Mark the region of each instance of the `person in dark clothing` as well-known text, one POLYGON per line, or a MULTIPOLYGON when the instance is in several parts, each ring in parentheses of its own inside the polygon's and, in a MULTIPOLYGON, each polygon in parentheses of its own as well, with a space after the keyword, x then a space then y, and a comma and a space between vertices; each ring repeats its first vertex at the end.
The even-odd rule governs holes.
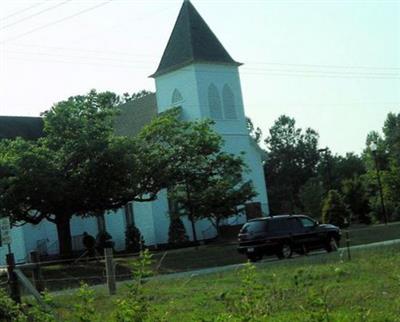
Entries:
POLYGON ((94 257, 95 255, 95 248, 96 242, 95 238, 86 232, 84 232, 83 235, 83 244, 86 249, 88 257, 94 257))

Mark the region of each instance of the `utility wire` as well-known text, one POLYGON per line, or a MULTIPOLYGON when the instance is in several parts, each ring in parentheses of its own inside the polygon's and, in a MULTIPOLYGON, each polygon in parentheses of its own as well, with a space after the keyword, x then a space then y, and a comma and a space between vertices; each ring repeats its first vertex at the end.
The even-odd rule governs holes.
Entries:
POLYGON ((36 3, 28 7, 17 11, 6 16, 2 18, 0 18, 0 22, 2 20, 5 20, 17 15, 18 15, 24 12, 32 9, 46 2, 45 0, 44 2, 42 2, 36 3))
MULTIPOLYGON (((286 70, 260 70, 260 72, 244 70, 241 74, 250 75, 269 77, 271 76, 284 77, 296 77, 319 78, 359 79, 373 79, 400 80, 400 75, 394 74, 384 75, 377 73, 364 73, 360 74, 354 73, 347 73, 333 74, 328 72, 312 73, 307 73, 307 71, 300 71, 294 72, 286 70)), ((12 60, 51 63, 49 62, 68 64, 108 67, 113 67, 134 70, 146 70, 150 72, 148 67, 144 67, 135 65, 123 64, 110 64, 98 62, 83 62, 49 59, 25 59, 16 57, 8 58, 8 59, 12 60)), ((237 73, 233 71, 220 71, 210 70, 208 71, 196 71, 199 73, 228 74, 237 73)), ((181 71, 186 72, 192 72, 188 69, 182 68, 181 71)))
MULTIPOLYGON (((346 65, 313 64, 296 64, 292 63, 270 62, 260 62, 248 61, 243 69, 249 69, 246 65, 258 64, 263 65, 275 65, 285 67, 287 66, 292 67, 299 67, 297 68, 309 67, 319 69, 355 69, 376 70, 377 72, 386 70, 388 71, 400 71, 400 67, 388 67, 368 66, 346 65)), ((82 52, 97 53, 113 56, 152 57, 156 58, 159 55, 140 54, 132 52, 120 51, 97 50, 93 49, 72 48, 68 47, 60 46, 48 46, 36 45, 12 44, 12 46, 21 47, 26 47, 57 50, 82 52)), ((25 52, 28 54, 32 54, 32 52, 25 52)), ((154 63, 154 61, 147 61, 150 63, 154 63)), ((141 61, 145 64, 147 62, 141 61)), ((262 67, 257 70, 263 69, 262 67)), ((252 69, 256 69, 253 66, 252 69)))
POLYGON ((63 22, 85 13, 96 9, 105 5, 115 0, 108 0, 106 1, 101 3, 90 7, 75 13, 75 14, 70 15, 49 23, 30 30, 28 31, 11 38, 5 40, 0 42, 0 44, 4 43, 18 39, 35 32, 46 28, 53 25, 63 22))
POLYGON ((50 11, 66 4, 69 2, 73 1, 71 0, 65 0, 65 1, 44 9, 40 11, 25 17, 21 19, 7 25, 0 27, 0 30, 3 30, 18 24, 22 22, 30 19, 37 16, 49 11, 50 11))
POLYGON ((322 65, 316 64, 295 64, 281 63, 261 62, 251 62, 254 64, 278 65, 288 66, 301 67, 308 67, 327 68, 331 68, 352 69, 375 69, 379 70, 390 69, 395 69, 400 70, 400 67, 378 67, 364 66, 344 65, 328 65, 320 64, 322 65))
MULTIPOLYGON (((285 73, 317 75, 344 76, 369 76, 400 77, 400 73, 392 72, 383 72, 375 71, 377 72, 357 71, 318 70, 306 69, 302 69, 300 70, 291 68, 248 68, 244 67, 243 70, 246 71, 258 73, 282 72, 285 73)), ((156 65, 156 61, 131 60, 106 57, 68 55, 57 53, 29 52, 13 51, 5 51, 6 53, 26 55, 25 54, 31 55, 46 56, 60 58, 75 59, 84 59, 94 61, 108 61, 121 63, 134 64, 139 64, 156 65)), ((224 73, 226 72, 220 71, 209 71, 214 72, 224 73)), ((72 64, 75 61, 71 61, 72 64)), ((128 67, 133 65, 127 65, 128 67)))

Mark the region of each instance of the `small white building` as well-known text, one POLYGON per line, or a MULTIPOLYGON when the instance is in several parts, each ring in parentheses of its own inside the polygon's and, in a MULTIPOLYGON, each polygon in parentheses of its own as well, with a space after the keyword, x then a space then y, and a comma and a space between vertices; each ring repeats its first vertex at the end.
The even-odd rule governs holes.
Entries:
MULTIPOLYGON (((253 201, 260 203, 263 215, 268 215, 268 202, 260 149, 250 137, 246 125, 239 73, 240 63, 234 61, 190 2, 184 1, 171 35, 157 70, 152 76, 156 84, 156 94, 151 94, 121 106, 121 115, 116 119, 115 128, 117 133, 123 135, 134 135, 157 114, 177 106, 181 108, 183 119, 188 120, 210 118, 215 121, 215 129, 223 138, 225 142, 224 149, 228 152, 238 155, 243 152, 245 161, 250 170, 246 175, 253 183, 258 195, 253 201)), ((97 218, 72 218, 71 223, 71 232, 73 240, 73 249, 77 250, 82 249, 82 235, 85 231, 94 236, 101 230, 106 230, 113 238, 116 250, 123 250, 125 246, 125 231, 127 226, 133 223, 139 228, 145 240, 146 245, 160 245, 168 243, 169 215, 169 205, 166 191, 161 191, 154 202, 130 203, 124 208, 97 218)), ((16 256, 17 261, 25 261, 30 251, 37 250, 43 254, 58 254, 58 242, 56 226, 49 222, 44 221, 37 225, 28 224, 12 229, 13 242, 11 247, 16 256)), ((19 136, 33 139, 40 136, 42 123, 40 118, 11 117, 0 117, 0 138, 10 138, 19 136)), ((196 223, 196 230, 199 241, 216 237, 216 231, 209 221, 203 220, 196 223)), ((227 220, 224 224, 239 224, 246 221, 246 216, 242 213, 227 220)), ((192 240, 192 232, 189 221, 183 218, 187 234, 192 240)), ((4 262, 7 247, 3 246, 0 250, 0 263, 4 262)))

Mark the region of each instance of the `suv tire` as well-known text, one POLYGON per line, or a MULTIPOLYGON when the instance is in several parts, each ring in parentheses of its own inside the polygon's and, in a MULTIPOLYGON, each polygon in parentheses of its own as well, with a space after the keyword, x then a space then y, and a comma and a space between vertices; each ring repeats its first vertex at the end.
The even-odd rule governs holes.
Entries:
POLYGON ((292 246, 288 243, 283 243, 281 247, 281 248, 277 254, 277 257, 280 259, 286 259, 291 257, 293 253, 293 251, 292 246))
POLYGON ((329 236, 327 243, 325 247, 326 251, 329 252, 337 251, 338 249, 338 244, 337 239, 333 236, 329 236))

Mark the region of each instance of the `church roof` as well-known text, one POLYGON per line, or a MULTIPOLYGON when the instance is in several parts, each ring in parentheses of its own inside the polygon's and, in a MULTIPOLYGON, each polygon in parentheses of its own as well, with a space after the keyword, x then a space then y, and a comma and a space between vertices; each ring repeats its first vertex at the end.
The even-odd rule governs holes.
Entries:
POLYGON ((149 124, 152 119, 157 116, 157 108, 156 95, 152 93, 138 99, 133 100, 123 104, 119 106, 120 110, 120 114, 116 117, 115 124, 115 130, 116 134, 126 136, 133 136, 137 134, 146 124, 149 124))
POLYGON ((150 77, 155 77, 180 68, 195 62, 212 63, 219 63, 239 66, 241 63, 234 61, 204 20, 190 2, 185 0, 183 4, 159 65, 157 71, 150 77))
POLYGON ((9 116, 0 116, 0 139, 13 139, 11 138, 21 137, 25 139, 32 140, 37 139, 43 135, 43 119, 40 117, 31 117, 9 116))
MULTIPOLYGON (((126 136, 134 136, 157 115, 157 111, 156 94, 150 94, 141 98, 130 101, 119 106, 120 110, 120 114, 116 117, 114 125, 116 134, 126 136)), ((37 139, 43 136, 43 127, 44 125, 42 117, 28 117, 6 116, 0 116, 0 139, 13 139, 19 137, 32 140, 37 139)))

